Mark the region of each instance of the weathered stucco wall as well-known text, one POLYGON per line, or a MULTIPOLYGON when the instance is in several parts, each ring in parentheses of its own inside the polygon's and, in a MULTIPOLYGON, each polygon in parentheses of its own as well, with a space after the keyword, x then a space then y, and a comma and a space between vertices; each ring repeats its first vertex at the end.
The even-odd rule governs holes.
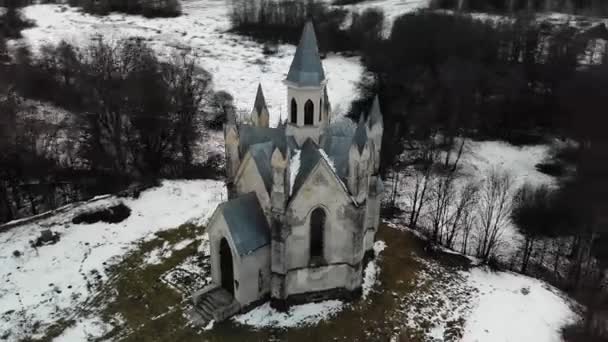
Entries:
POLYGON ((350 197, 345 194, 341 185, 336 181, 327 164, 323 160, 313 171, 308 179, 299 190, 287 209, 285 229, 289 229, 288 235, 285 241, 285 267, 287 275, 286 283, 286 295, 297 293, 323 290, 337 287, 352 288, 360 286, 361 274, 354 276, 363 256, 363 232, 364 208, 355 208, 350 197), (324 233, 324 246, 323 254, 326 266, 309 268, 310 264, 310 219, 312 211, 320 207, 326 212, 326 219, 324 233))
POLYGON ((211 270, 212 282, 221 287, 220 241, 225 237, 228 242, 232 254, 235 285, 235 298, 243 307, 255 301, 262 299, 265 295, 269 293, 270 257, 270 246, 265 246, 256 250, 249 254, 241 256, 236 252, 235 246, 230 234, 225 220, 223 215, 219 215, 210 222, 208 227, 208 231, 210 242, 211 264, 211 270))

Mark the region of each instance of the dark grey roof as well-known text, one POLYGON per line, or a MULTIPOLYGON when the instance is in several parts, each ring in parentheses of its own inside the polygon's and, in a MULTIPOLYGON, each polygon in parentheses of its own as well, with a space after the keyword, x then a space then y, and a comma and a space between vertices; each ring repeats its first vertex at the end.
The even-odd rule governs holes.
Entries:
POLYGON ((238 197, 223 204, 221 208, 225 220, 229 229, 236 248, 239 255, 246 255, 270 243, 270 229, 256 195, 252 192, 238 197))
POLYGON ((293 60, 287 76, 287 81, 294 83, 300 86, 318 86, 325 80, 325 76, 318 50, 317 41, 312 23, 310 21, 305 24, 303 32, 293 60))
POLYGON ((328 136, 323 139, 322 143, 322 147, 325 152, 334 165, 337 174, 341 179, 345 181, 348 175, 348 160, 349 150, 352 143, 352 137, 340 136, 328 136))
POLYGON ((270 142, 261 143, 250 146, 249 149, 253 159, 255 162, 266 189, 270 195, 272 185, 272 175, 271 162, 272 154, 274 150, 274 146, 273 142, 269 141, 270 142))
POLYGON ((360 121, 355 132, 353 139, 353 143, 354 145, 355 143, 358 148, 360 154, 361 153, 367 141, 368 135, 367 137, 367 132, 364 121, 363 120, 364 115, 362 114, 361 113, 360 120, 360 121))
POLYGON ((348 137, 352 139, 353 136, 357 127, 353 121, 348 119, 343 119, 333 123, 329 126, 327 126, 323 133, 324 136, 335 136, 348 137))
POLYGON ((250 147, 256 144, 268 142, 272 142, 275 147, 279 148, 284 155, 287 155, 286 151, 287 145, 284 127, 273 128, 267 127, 260 127, 243 124, 239 126, 239 149, 241 158, 246 154, 250 147))
POLYGON ((296 174, 292 191, 292 194, 295 194, 303 184, 319 161, 322 157, 320 153, 316 144, 309 137, 304 143, 300 151, 300 164, 297 175, 296 174))
POLYGON ((265 108, 267 112, 268 111, 264 95, 262 89, 261 82, 258 86, 258 87, 254 104, 254 110, 257 111, 257 112, 259 116, 265 108))
POLYGON ((375 124, 379 123, 383 123, 383 119, 382 114, 380 108, 378 96, 376 95, 373 102, 369 115, 369 121, 372 128, 375 124))

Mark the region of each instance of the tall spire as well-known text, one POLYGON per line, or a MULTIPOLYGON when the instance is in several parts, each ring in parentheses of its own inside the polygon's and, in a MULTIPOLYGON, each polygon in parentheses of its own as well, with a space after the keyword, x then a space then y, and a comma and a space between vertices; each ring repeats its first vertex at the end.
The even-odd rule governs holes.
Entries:
POLYGON ((301 38, 287 76, 285 80, 298 86, 320 86, 325 79, 325 75, 319 54, 317 41, 312 22, 310 20, 305 24, 301 38))

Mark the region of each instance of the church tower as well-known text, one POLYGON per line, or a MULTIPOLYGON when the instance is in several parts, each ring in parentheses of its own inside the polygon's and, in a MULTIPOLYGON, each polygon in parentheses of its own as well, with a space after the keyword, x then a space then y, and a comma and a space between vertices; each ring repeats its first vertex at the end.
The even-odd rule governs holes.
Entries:
POLYGON ((312 22, 308 21, 305 26, 293 60, 284 83, 287 87, 287 99, 288 117, 286 131, 286 135, 294 137, 296 142, 300 147, 308 137, 318 144, 321 133, 329 121, 329 105, 325 89, 327 81, 319 54, 317 41, 312 22))

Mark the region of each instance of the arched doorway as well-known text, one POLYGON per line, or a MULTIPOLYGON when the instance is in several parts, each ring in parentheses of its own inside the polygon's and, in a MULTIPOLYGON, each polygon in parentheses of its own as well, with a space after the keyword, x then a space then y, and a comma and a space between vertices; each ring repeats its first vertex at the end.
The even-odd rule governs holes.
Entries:
POLYGON ((311 264, 319 264, 323 263, 324 258, 323 251, 325 242, 324 237, 326 217, 325 211, 321 208, 317 208, 311 213, 310 222, 310 260, 311 264))
POLYGON ((304 110, 305 118, 305 125, 313 125, 314 123, 314 105, 312 101, 308 100, 305 104, 304 110))
POLYGON ((226 239, 222 238, 220 242, 220 263, 221 283, 221 287, 228 291, 232 295, 234 295, 234 274, 232 254, 228 243, 226 239))
POLYGON ((292 98, 291 103, 291 116, 290 120, 292 124, 297 124, 297 104, 295 98, 292 98))

